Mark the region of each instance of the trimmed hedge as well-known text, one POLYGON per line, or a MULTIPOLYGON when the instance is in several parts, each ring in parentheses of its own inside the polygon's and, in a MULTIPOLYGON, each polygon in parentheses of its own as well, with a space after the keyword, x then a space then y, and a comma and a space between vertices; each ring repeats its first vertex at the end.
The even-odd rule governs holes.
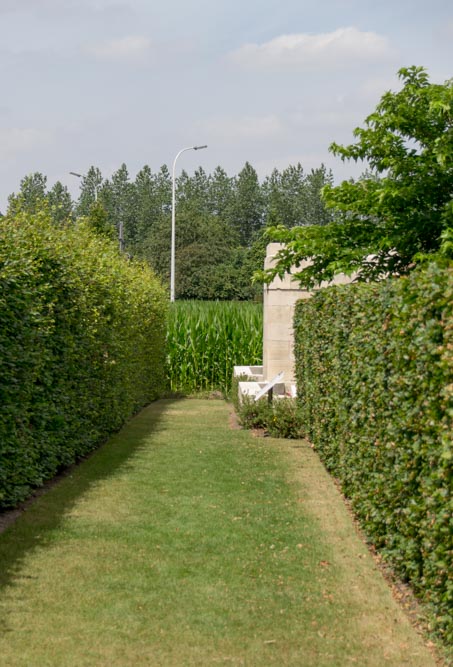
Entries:
POLYGON ((452 616, 453 598, 452 563, 452 523, 453 353, 453 272, 433 265, 407 277, 376 284, 335 287, 320 291, 312 299, 298 303, 295 316, 295 346, 298 392, 304 430, 316 447, 327 467, 340 481, 370 539, 423 599, 433 605, 436 617, 434 623, 447 641, 453 640, 452 616))
POLYGON ((0 508, 12 507, 28 496, 33 489, 93 449, 110 433, 115 431, 139 408, 160 395, 165 381, 166 298, 162 287, 149 270, 120 256, 115 244, 96 235, 84 223, 59 229, 52 225, 45 210, 33 216, 23 213, 0 220, 0 508))

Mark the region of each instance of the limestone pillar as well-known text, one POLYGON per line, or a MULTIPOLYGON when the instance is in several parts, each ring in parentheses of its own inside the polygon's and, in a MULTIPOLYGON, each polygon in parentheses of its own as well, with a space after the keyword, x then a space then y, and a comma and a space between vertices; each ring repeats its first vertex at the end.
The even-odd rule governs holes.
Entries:
MULTIPOLYGON (((294 370, 294 349, 293 321, 295 306, 297 300, 311 297, 310 292, 300 289, 298 282, 293 279, 291 274, 286 274, 283 279, 277 277, 268 285, 264 287, 263 308, 264 313, 263 336, 263 373, 265 380, 269 380, 276 376, 279 372, 283 371, 285 385, 295 383, 294 370)), ((270 268, 274 265, 274 258, 282 244, 272 243, 267 246, 267 253, 265 261, 265 269, 270 268)))

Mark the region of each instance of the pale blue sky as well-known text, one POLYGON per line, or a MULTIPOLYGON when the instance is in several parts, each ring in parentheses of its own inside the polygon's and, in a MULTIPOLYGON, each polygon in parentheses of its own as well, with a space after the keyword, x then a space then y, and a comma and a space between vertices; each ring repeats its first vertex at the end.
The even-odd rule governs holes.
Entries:
POLYGON ((432 80, 440 83, 453 76, 453 3, 449 0, 418 1, 315 0, 165 0, 0 0, 0 171, 0 210, 5 211, 8 193, 18 189, 21 178, 34 170, 47 174, 49 187, 59 179, 77 195, 78 184, 68 171, 85 172, 92 163, 108 177, 125 161, 132 176, 146 163, 156 172, 162 163, 170 164, 181 147, 208 142, 209 148, 201 153, 186 152, 177 166, 191 171, 200 164, 209 172, 221 164, 232 176, 249 160, 263 178, 274 166, 280 169, 300 161, 307 170, 323 163, 332 168, 337 181, 360 172, 328 154, 330 142, 350 142, 353 130, 372 111, 384 90, 399 87, 395 75, 400 66, 425 65, 432 80))

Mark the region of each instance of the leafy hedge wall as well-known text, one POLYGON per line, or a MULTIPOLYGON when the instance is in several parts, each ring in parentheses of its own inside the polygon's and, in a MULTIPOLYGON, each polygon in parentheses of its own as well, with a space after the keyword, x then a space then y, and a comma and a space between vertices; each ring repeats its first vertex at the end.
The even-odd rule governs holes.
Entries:
POLYGON ((107 434, 118 429, 134 411, 160 394, 164 381, 166 310, 164 291, 151 272, 119 255, 115 244, 96 235, 83 224, 62 228, 52 226, 45 211, 32 216, 22 213, 0 221, 0 508, 13 506, 61 469, 96 447, 107 434))
POLYGON ((451 608, 453 604, 452 557, 452 522, 453 354, 453 272, 433 266, 406 277, 370 285, 353 285, 322 290, 310 300, 298 303, 295 316, 296 368, 300 408, 306 433, 315 445, 328 468, 340 481, 367 534, 397 570, 435 610, 437 627, 448 641, 453 639, 451 608))

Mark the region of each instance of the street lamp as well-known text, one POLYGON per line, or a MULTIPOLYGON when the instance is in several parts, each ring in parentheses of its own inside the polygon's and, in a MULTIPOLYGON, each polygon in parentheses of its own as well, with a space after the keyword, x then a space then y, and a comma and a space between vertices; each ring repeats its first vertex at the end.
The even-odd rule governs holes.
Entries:
POLYGON ((176 238, 175 229, 175 201, 176 197, 175 178, 175 169, 177 160, 183 152, 191 150, 199 150, 207 148, 207 145, 203 145, 199 146, 193 146, 185 148, 179 151, 174 160, 172 174, 172 215, 171 238, 171 260, 170 283, 170 301, 175 302, 175 236, 176 238))
MULTIPOLYGON (((95 183, 88 177, 84 177, 86 178, 88 182, 92 182, 94 186, 94 191, 95 201, 97 201, 97 187, 95 183)), ((71 171, 70 170, 69 174, 75 176, 79 178, 83 178, 83 175, 79 173, 71 171)))

